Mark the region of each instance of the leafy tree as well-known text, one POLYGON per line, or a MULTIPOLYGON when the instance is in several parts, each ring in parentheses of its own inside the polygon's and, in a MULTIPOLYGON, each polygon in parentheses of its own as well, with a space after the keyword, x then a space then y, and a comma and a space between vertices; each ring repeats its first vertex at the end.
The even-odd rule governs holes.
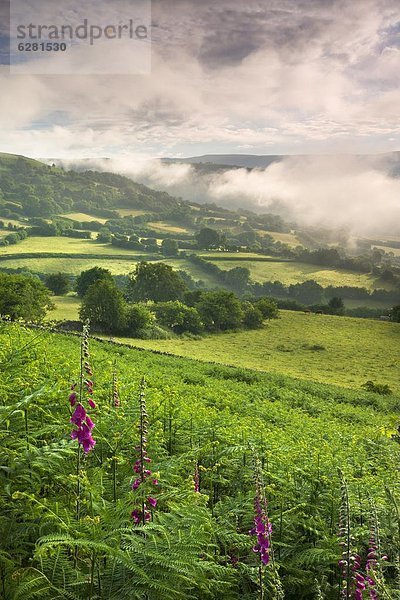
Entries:
POLYGON ((137 264, 134 272, 130 274, 129 279, 127 294, 130 299, 136 301, 148 301, 161 302, 181 299, 185 291, 186 287, 180 276, 170 266, 163 263, 153 263, 141 262, 137 264))
POLYGON ((113 333, 122 332, 126 325, 126 304, 122 294, 115 284, 113 280, 101 279, 94 282, 88 289, 84 297, 80 311, 80 316, 81 320, 89 320, 93 329, 98 329, 106 332, 113 333))
POLYGON ((111 243, 112 239, 112 234, 109 229, 105 228, 98 233, 96 240, 100 243, 111 243))
POLYGON ((215 248, 220 246, 222 240, 219 232, 210 228, 206 227, 202 228, 196 236, 198 247, 201 249, 215 248))
POLYGON ((262 312, 255 306, 249 303, 244 306, 243 323, 244 327, 251 329, 256 329, 262 327, 264 319, 262 312))
POLYGON ((189 332, 194 333, 199 333, 202 331, 203 327, 199 313, 195 308, 188 306, 179 301, 171 301, 164 303, 160 303, 155 306, 155 310, 158 322, 163 325, 171 329, 177 333, 189 332))
POLYGON ((261 312, 264 318, 270 319, 277 318, 279 314, 277 303, 273 299, 267 298, 262 298, 255 303, 256 308, 261 312))
POLYGON ((75 289, 77 293, 81 298, 84 297, 89 287, 94 283, 101 280, 106 280, 113 283, 113 279, 110 271, 101 267, 94 267, 84 271, 83 270, 76 280, 75 289))
POLYGON ((323 296, 324 290, 322 286, 313 280, 307 280, 307 281, 289 286, 289 291, 291 296, 300 302, 307 304, 316 304, 321 303, 323 296))
POLYGON ((132 304, 127 306, 126 315, 126 330, 128 334, 135 335, 141 330, 145 329, 151 325, 154 321, 154 316, 148 307, 142 304, 132 304))
POLYGON ((13 234, 8 234, 5 238, 5 239, 10 245, 17 244, 20 240, 19 236, 15 233, 11 233, 13 234))
POLYGON ((27 320, 42 320, 48 310, 54 308, 50 298, 49 291, 41 281, 33 276, 19 275, 0 273, 0 315, 8 316, 13 320, 20 318, 27 320))
POLYGON ((243 318, 243 310, 240 302, 233 292, 222 290, 221 291, 209 292, 203 294, 201 299, 196 307, 205 326, 210 331, 225 331, 240 328, 243 318))
POLYGON ((330 314, 339 315, 344 315, 345 311, 345 307, 342 298, 338 297, 334 296, 336 297, 331 298, 328 303, 328 311, 330 314))
POLYGON ((59 272, 60 273, 46 275, 45 283, 46 287, 52 291, 56 295, 65 295, 69 291, 70 287, 70 279, 69 275, 65 273, 59 272))
POLYGON ((391 312, 391 315, 392 321, 400 323, 400 304, 395 306, 394 306, 391 312))
POLYGON ((176 240, 170 239, 169 240, 168 238, 163 240, 161 246, 162 254, 165 256, 177 256, 179 253, 179 249, 178 244, 176 240))
POLYGON ((240 293, 244 292, 249 283, 250 277, 250 270, 246 267, 235 267, 225 272, 224 277, 224 281, 226 284, 237 292, 240 293))

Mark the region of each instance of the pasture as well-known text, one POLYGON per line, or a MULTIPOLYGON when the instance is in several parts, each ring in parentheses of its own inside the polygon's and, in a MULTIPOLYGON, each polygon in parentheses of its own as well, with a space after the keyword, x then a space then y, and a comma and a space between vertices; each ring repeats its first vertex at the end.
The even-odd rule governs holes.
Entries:
POLYGON ((158 340, 131 340, 132 344, 138 347, 163 351, 200 360, 251 368, 272 373, 283 373, 297 378, 358 388, 368 380, 387 384, 394 390, 400 391, 399 369, 400 363, 400 324, 353 318, 308 314, 289 311, 281 311, 279 319, 269 321, 263 329, 226 334, 212 335, 196 340, 184 339, 158 340))

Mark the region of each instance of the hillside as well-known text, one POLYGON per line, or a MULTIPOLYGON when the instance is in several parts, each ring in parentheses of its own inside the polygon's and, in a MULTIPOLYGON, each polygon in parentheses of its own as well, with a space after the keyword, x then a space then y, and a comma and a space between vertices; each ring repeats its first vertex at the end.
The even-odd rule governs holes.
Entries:
POLYGON ((3 401, 0 410, 0 493, 1 579, 3 597, 50 600, 55 598, 132 600, 146 597, 150 600, 258 600, 260 577, 267 591, 279 584, 284 600, 315 600, 321 593, 326 600, 336 600, 342 583, 337 567, 343 539, 337 535, 344 494, 351 511, 350 531, 352 547, 366 557, 371 524, 379 520, 379 559, 383 572, 380 582, 388 597, 394 598, 396 579, 391 567, 399 550, 396 512, 399 448, 393 436, 398 423, 398 396, 383 397, 368 392, 299 381, 290 377, 219 366, 91 341, 89 358, 95 408, 89 408, 87 383, 80 399, 94 422, 94 448, 85 455, 71 436, 71 396, 79 392, 80 338, 25 330, 18 325, 0 324, 0 381, 3 401), (260 555, 252 549, 258 540, 251 532, 255 517, 254 500, 261 497, 272 529, 269 539, 269 561, 260 568, 260 555), (135 472, 140 466, 150 475, 137 485, 135 472))
POLYGON ((224 364, 251 368, 270 373, 283 373, 301 379, 316 381, 360 389, 362 384, 369 380, 388 385, 400 393, 399 373, 400 357, 400 324, 325 315, 315 315, 281 310, 280 318, 268 322, 263 329, 251 331, 209 336, 199 340, 178 339, 164 340, 130 340, 134 346, 162 351, 181 356, 224 364))
POLYGON ((19 215, 32 216, 45 216, 70 211, 112 210, 117 207, 135 208, 150 211, 164 211, 178 207, 180 202, 166 193, 152 190, 125 177, 110 173, 65 171, 55 166, 50 166, 35 160, 15 155, 0 154, 0 205, 19 215))

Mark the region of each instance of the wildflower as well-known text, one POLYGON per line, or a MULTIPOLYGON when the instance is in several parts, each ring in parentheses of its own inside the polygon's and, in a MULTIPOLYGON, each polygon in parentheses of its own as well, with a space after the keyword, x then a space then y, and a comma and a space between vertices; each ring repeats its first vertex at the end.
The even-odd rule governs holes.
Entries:
POLYGON ((120 406, 120 400, 118 386, 118 381, 117 377, 116 364, 114 363, 113 371, 112 384, 112 402, 114 406, 116 408, 120 406))
POLYGON ((81 376, 79 390, 79 397, 76 391, 77 383, 74 383, 71 387, 72 392, 69 397, 70 406, 75 409, 71 416, 70 422, 78 428, 71 431, 71 438, 78 441, 79 446, 81 446, 86 454, 90 452, 94 447, 96 443, 92 436, 92 431, 95 425, 86 410, 83 404, 84 398, 84 388, 88 396, 87 401, 90 408, 96 408, 96 404, 91 397, 93 393, 93 380, 85 378, 84 373, 92 375, 92 370, 88 361, 89 355, 89 324, 85 323, 82 334, 81 349, 81 376))
MULTIPOLYGON (((148 414, 146 408, 146 404, 144 392, 145 381, 143 377, 140 390, 139 402, 140 418, 139 425, 140 443, 134 449, 139 455, 133 465, 133 472, 139 476, 133 481, 132 490, 135 492, 145 484, 152 474, 151 470, 145 467, 152 462, 151 458, 147 456, 147 444, 148 422, 148 414)), ((131 514, 135 525, 140 523, 144 524, 151 519, 151 513, 147 508, 146 504, 143 499, 141 509, 135 509, 131 514)), ((157 504, 157 499, 152 496, 148 496, 147 501, 152 508, 155 508, 157 504)), ((157 479, 152 480, 153 485, 158 485, 157 479)))
POLYGON ((262 480, 261 468, 257 460, 255 471, 255 480, 256 492, 254 500, 254 507, 255 513, 254 522, 254 526, 249 533, 257 537, 256 543, 253 547, 253 551, 260 554, 260 560, 263 565, 268 565, 270 557, 270 552, 272 525, 268 518, 267 509, 267 505, 264 488, 262 480))

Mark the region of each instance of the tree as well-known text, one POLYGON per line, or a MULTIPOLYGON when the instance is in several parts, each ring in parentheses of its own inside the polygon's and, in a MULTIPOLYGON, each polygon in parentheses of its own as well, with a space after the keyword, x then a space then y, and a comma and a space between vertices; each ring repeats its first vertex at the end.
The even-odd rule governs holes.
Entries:
POLYGON ((127 306, 126 317, 126 329, 128 334, 135 335, 140 332, 140 330, 146 329, 148 327, 154 322, 154 316, 147 306, 140 304, 132 304, 127 306))
POLYGON ((195 308, 188 306, 179 301, 171 301, 164 303, 160 303, 155 306, 155 310, 158 322, 167 327, 178 333, 190 332, 196 334, 202 331, 203 327, 199 313, 195 308))
POLYGON ((50 290, 56 295, 65 295, 69 291, 70 287, 70 279, 69 275, 65 273, 59 272, 59 273, 47 275, 45 282, 46 287, 50 290))
POLYGON ((206 227, 200 230, 195 236, 197 240, 198 246, 201 249, 215 248, 220 246, 221 242, 221 238, 220 234, 216 230, 206 227))
POLYGON ((49 291, 40 280, 32 276, 8 274, 0 273, 0 314, 4 316, 8 316, 13 320, 20 318, 27 320, 42 320, 48 310, 54 309, 54 305, 51 301, 49 291))
POLYGON ((334 296, 336 297, 331 298, 328 303, 328 310, 329 314, 338 315, 344 315, 345 311, 345 307, 342 298, 338 297, 334 296))
POLYGON ((241 293, 245 291, 249 283, 250 277, 250 270, 246 267, 236 267, 224 272, 224 280, 225 284, 235 290, 236 292, 241 293))
POLYGON ((112 239, 112 235, 109 229, 105 228, 100 230, 97 236, 96 241, 100 243, 111 243, 112 239))
POLYGON ((246 303, 244 307, 243 323, 244 327, 250 329, 254 329, 262 327, 264 319, 262 312, 255 306, 246 303))
POLYGON ((99 267, 94 267, 90 269, 83 272, 77 277, 75 287, 77 293, 81 298, 84 297, 89 287, 94 283, 101 280, 105 281, 113 282, 113 280, 110 270, 99 267))
POLYGON ((243 316, 243 310, 240 302, 233 292, 222 290, 221 291, 209 292, 203 294, 201 299, 196 307, 205 326, 210 331, 223 331, 241 328, 243 316))
POLYGON ((129 275, 129 281, 127 293, 130 300, 137 301, 148 301, 161 302, 181 299, 186 289, 185 285, 179 274, 174 271, 170 266, 163 263, 153 263, 141 262, 136 265, 135 271, 129 275))
POLYGON ((162 242, 161 246, 162 254, 165 256, 178 256, 179 252, 179 249, 177 241, 172 239, 164 239, 162 242))
POLYGON ((80 317, 82 321, 89 320, 93 329, 98 329, 105 332, 114 333, 122 332, 126 326, 126 304, 122 294, 118 289, 113 280, 101 279, 94 282, 88 289, 84 297, 80 311, 80 317))
POLYGON ((273 300, 269 298, 262 298, 255 303, 255 307, 261 312, 264 318, 269 319, 277 318, 279 314, 277 303, 273 300))
POLYGON ((391 317, 392 321, 400 323, 400 304, 393 307, 391 313, 391 317))

